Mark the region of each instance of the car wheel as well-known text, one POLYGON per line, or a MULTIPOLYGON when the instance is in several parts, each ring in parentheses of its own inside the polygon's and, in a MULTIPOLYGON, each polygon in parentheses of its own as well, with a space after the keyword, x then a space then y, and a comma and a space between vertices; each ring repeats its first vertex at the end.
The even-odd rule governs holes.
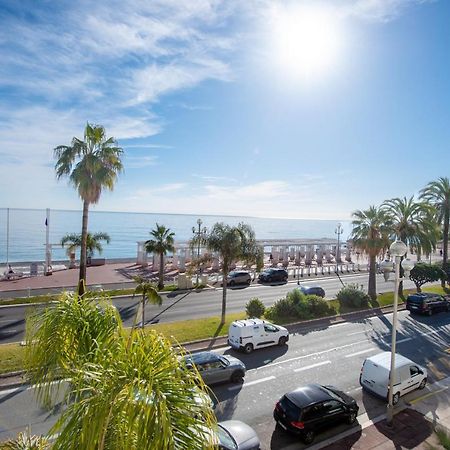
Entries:
POLYGON ((284 336, 283 336, 279 338, 278 345, 281 346, 285 345, 287 340, 286 341, 286 337, 284 336))
POLYGON ((251 283, 251 279, 247 280, 247 284, 249 287, 251 283))
POLYGON ((235 281, 233 279, 232 282, 231 280, 229 284, 231 288, 232 287, 235 285, 235 281))
POLYGON ((357 416, 356 412, 351 412, 347 419, 347 423, 351 425, 351 424, 355 423, 357 416))
POLYGON ((302 439, 305 444, 310 444, 314 441, 315 435, 313 431, 308 431, 303 435, 303 439, 302 439))
POLYGON ((288 277, 284 277, 283 280, 283 282, 287 282, 288 281, 288 277))
POLYGON ((419 386, 419 390, 420 388, 421 390, 425 388, 427 381, 427 380, 425 377, 421 382, 419 386))
POLYGON ((253 350, 253 345, 250 343, 249 343, 244 346, 244 351, 246 354, 250 354, 253 350))
POLYGON ((394 394, 393 399, 393 405, 396 405, 399 401, 400 397, 400 393, 398 392, 394 394))
POLYGON ((427 312, 428 316, 432 316, 433 312, 431 309, 427 312))
POLYGON ((238 383, 242 381, 245 375, 243 371, 239 370, 233 372, 230 378, 231 382, 236 383, 238 383))

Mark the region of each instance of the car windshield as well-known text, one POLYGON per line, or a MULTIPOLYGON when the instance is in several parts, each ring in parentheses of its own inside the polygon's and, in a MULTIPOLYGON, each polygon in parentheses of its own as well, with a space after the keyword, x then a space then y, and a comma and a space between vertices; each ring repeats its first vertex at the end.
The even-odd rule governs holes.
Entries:
POLYGON ((230 364, 230 361, 222 356, 219 355, 218 357, 221 362, 227 366, 230 364))
POLYGON ((238 447, 232 436, 231 436, 227 430, 225 430, 219 423, 218 428, 218 434, 220 446, 230 450, 236 450, 239 448, 238 447))
POLYGON ((320 388, 332 397, 337 400, 345 403, 345 399, 344 399, 335 391, 329 388, 330 387, 321 386, 320 388))

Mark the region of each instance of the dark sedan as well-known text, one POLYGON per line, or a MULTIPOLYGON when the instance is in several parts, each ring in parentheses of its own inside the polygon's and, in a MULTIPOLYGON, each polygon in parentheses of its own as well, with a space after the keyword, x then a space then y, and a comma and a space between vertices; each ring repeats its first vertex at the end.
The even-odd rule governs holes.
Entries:
POLYGON ((311 286, 301 285, 300 288, 301 292, 305 294, 306 295, 314 295, 322 297, 322 298, 325 297, 325 292, 323 288, 319 286, 311 286))
POLYGON ((271 268, 266 270, 265 270, 259 274, 258 281, 259 282, 264 282, 268 283, 273 282, 287 282, 288 278, 288 273, 285 269, 271 268))
POLYGON ((278 401, 275 407, 273 415, 278 425, 285 430, 298 435, 308 444, 313 441, 317 432, 343 421, 352 424, 356 421, 359 407, 353 398, 341 391, 331 386, 324 386, 317 384, 309 384, 286 394, 278 401))

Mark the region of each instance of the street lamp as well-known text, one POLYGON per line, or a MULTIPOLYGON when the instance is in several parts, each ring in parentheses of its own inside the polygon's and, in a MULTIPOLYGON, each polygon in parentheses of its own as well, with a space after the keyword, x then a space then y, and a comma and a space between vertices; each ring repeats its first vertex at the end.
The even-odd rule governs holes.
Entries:
MULTIPOLYGON (((197 260, 199 260, 200 256, 200 252, 201 236, 207 232, 206 228, 205 226, 202 230, 201 227, 202 223, 203 223, 201 219, 200 218, 197 220, 198 230, 194 227, 192 227, 192 231, 195 236, 196 236, 198 244, 197 247, 197 260)), ((200 263, 199 266, 197 270, 196 281, 197 286, 199 282, 200 263)))
POLYGON ((337 234, 337 240, 336 259, 336 271, 338 274, 338 264, 340 261, 340 235, 343 234, 344 231, 340 222, 339 224, 338 222, 337 227, 335 230, 335 234, 337 234))
MULTIPOLYGON (((395 278, 394 301, 392 332, 391 355, 388 398, 387 413, 387 424, 392 426, 393 416, 393 404, 395 373, 396 338, 397 330, 398 295, 398 292, 400 280, 400 262, 402 257, 406 254, 407 250, 406 244, 399 240, 392 243, 389 250, 391 255, 394 257, 395 267, 395 278)), ((402 265, 404 271, 410 270, 414 264, 408 259, 404 259, 402 265)))

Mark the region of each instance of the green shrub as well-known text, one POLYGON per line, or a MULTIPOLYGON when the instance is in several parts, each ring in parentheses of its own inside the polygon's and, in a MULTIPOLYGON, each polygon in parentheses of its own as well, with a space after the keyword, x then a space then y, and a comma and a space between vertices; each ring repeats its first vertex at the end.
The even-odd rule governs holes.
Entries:
POLYGON ((262 301, 257 298, 253 298, 249 300, 249 301, 246 305, 246 311, 247 317, 252 318, 261 318, 264 314, 266 309, 262 301))
POLYGON ((370 301, 370 297, 362 290, 361 290, 357 284, 349 284, 340 289, 337 295, 337 298, 340 304, 340 307, 345 309, 348 308, 354 309, 363 308, 367 308, 370 301))
POLYGON ((319 296, 314 295, 306 296, 306 302, 310 313, 313 318, 325 317, 326 316, 336 315, 337 313, 336 308, 323 298, 319 296))

